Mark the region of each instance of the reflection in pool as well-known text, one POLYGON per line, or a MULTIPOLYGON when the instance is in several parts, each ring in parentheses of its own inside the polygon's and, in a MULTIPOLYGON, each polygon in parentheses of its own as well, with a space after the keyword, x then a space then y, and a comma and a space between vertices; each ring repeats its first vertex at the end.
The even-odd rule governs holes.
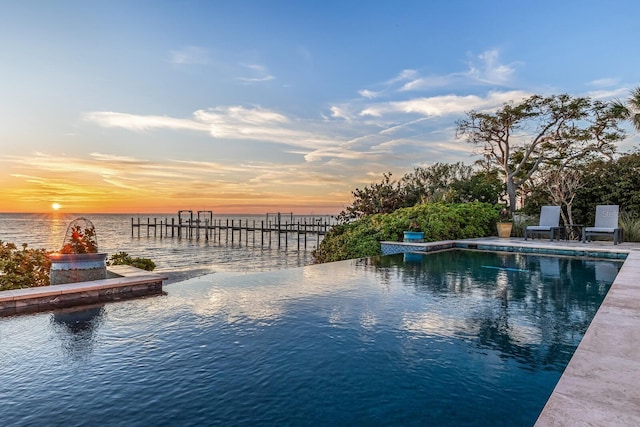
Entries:
POLYGON ((86 310, 0 319, 0 406, 4 425, 404 425, 532 425, 536 419, 622 264, 618 261, 455 250, 425 255, 409 254, 340 262, 251 275, 211 275, 167 286, 168 296, 110 304, 86 310))

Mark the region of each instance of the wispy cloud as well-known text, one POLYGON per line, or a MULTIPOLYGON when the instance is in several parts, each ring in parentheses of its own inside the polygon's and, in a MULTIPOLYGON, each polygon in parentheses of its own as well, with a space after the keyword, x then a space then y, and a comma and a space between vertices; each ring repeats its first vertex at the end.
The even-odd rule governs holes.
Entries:
POLYGON ((382 90, 363 89, 358 92, 360 96, 371 99, 376 98, 383 94, 388 94, 396 91, 401 92, 424 91, 434 89, 449 88, 453 89, 460 86, 476 85, 509 86, 519 63, 515 62, 507 64, 502 63, 500 59, 500 52, 496 49, 491 49, 471 57, 468 61, 468 68, 443 75, 422 75, 418 70, 408 69, 403 70, 397 75, 381 83, 382 90))
POLYGON ((137 115, 125 113, 111 112, 90 112, 83 115, 83 119, 97 124, 103 127, 118 127, 140 132, 155 129, 196 130, 197 131, 208 131, 209 129, 206 125, 189 119, 181 119, 164 116, 150 115, 137 115))
MULTIPOLYGON (((243 181, 266 186, 290 180, 289 170, 318 182, 327 182, 331 173, 339 175, 349 170, 350 181, 339 180, 346 186, 353 186, 356 174, 363 178, 369 170, 390 170, 395 167, 405 170, 425 158, 449 161, 468 160, 472 149, 455 140, 452 126, 456 119, 470 110, 484 111, 493 110, 508 102, 521 100, 532 94, 521 90, 494 90, 496 85, 507 84, 513 77, 516 66, 502 64, 497 50, 489 50, 473 58, 468 69, 442 76, 421 76, 417 70, 406 69, 382 83, 379 89, 363 89, 358 92, 359 97, 331 105, 315 119, 259 106, 236 105, 220 106, 195 110, 189 118, 109 112, 91 112, 84 115, 85 120, 103 127, 118 127, 137 132, 147 132, 167 130, 205 132, 215 141, 241 141, 248 144, 270 143, 280 147, 279 151, 270 149, 273 163, 262 157, 263 162, 246 162, 235 169, 208 162, 195 161, 165 162, 158 168, 151 165, 133 165, 137 171, 124 178, 104 172, 103 177, 115 183, 128 185, 143 177, 150 177, 159 182, 169 179, 190 180, 192 187, 214 180, 238 193, 247 192, 242 186, 243 181), (491 86, 492 91, 472 94, 460 93, 460 82, 479 86, 491 86), (438 86, 439 95, 411 97, 412 92, 438 86), (278 156, 288 159, 286 166, 277 162, 278 156), (450 93, 442 95, 442 88, 450 88, 450 93)), ((249 82, 269 79, 270 75, 264 66, 253 64, 243 66, 254 75, 243 79, 249 82)), ((114 162, 124 166, 135 160, 94 154, 93 161, 114 162)))
POLYGON ((416 70, 408 69, 404 69, 396 76, 392 78, 385 83, 388 85, 392 85, 399 82, 402 82, 414 80, 418 78, 418 73, 416 70))
POLYGON ((415 91, 427 89, 446 87, 453 85, 456 80, 460 80, 465 77, 466 74, 458 73, 444 76, 434 76, 420 77, 412 80, 404 84, 399 90, 402 91, 415 91))
POLYGON ((612 100, 613 99, 623 97, 629 93, 628 89, 624 88, 616 88, 618 89, 602 90, 596 90, 587 92, 586 95, 587 96, 594 99, 604 101, 612 100))
POLYGON ((173 50, 169 52, 169 61, 174 64, 183 65, 201 65, 210 63, 210 56, 208 50, 204 48, 195 46, 187 46, 177 50, 173 50))
POLYGON ((409 69, 405 69, 400 71, 397 75, 375 86, 381 88, 377 90, 365 89, 358 90, 358 94, 363 98, 372 99, 388 95, 396 92, 398 83, 406 84, 419 78, 419 73, 415 70, 409 69))
POLYGON ((587 83, 588 86, 605 87, 609 87, 614 86, 619 84, 619 80, 615 78, 604 78, 600 79, 597 79, 587 83))
POLYGON ((385 114, 392 113, 418 114, 429 117, 459 114, 472 110, 486 110, 496 108, 507 102, 521 100, 531 94, 523 91, 510 91, 508 92, 491 92, 486 96, 468 95, 464 96, 456 95, 449 95, 441 96, 416 98, 405 101, 395 101, 371 105, 360 112, 360 116, 366 116, 381 117, 385 114))
POLYGON ((325 191, 329 183, 336 190, 348 194, 348 184, 339 170, 321 165, 291 165, 284 167, 280 162, 247 162, 240 164, 221 162, 169 160, 155 162, 133 157, 101 153, 93 153, 87 157, 60 156, 40 152, 24 156, 0 156, 0 163, 14 172, 9 175, 17 182, 10 192, 14 200, 31 203, 40 202, 44 197, 71 206, 104 204, 106 206, 115 200, 130 200, 134 205, 144 199, 152 199, 162 192, 168 199, 189 204, 200 203, 205 199, 216 200, 218 204, 241 206, 258 204, 263 198, 265 205, 287 201, 294 204, 327 206, 325 191))
POLYGON ((346 111, 341 108, 337 106, 332 106, 331 109, 331 116, 335 118, 341 118, 348 121, 351 121, 351 117, 346 111))
POLYGON ((499 92, 493 91, 484 96, 476 95, 448 95, 416 98, 399 101, 371 103, 365 106, 357 113, 352 111, 355 106, 349 104, 335 105, 330 108, 330 117, 324 116, 318 120, 301 119, 259 106, 223 106, 195 111, 190 119, 161 116, 146 116, 109 112, 95 112, 86 114, 84 119, 105 127, 119 127, 135 131, 147 131, 168 129, 205 132, 217 140, 236 140, 274 143, 283 146, 283 153, 302 156, 306 163, 320 163, 334 160, 351 164, 362 162, 370 165, 407 157, 407 150, 414 151, 416 146, 435 146, 437 140, 428 135, 434 127, 450 125, 456 117, 470 110, 488 110, 496 108, 507 102, 525 98, 529 93, 518 91, 499 92), (442 122, 444 117, 450 117, 449 122, 442 122))
POLYGON ((362 90, 358 91, 359 95, 365 98, 372 99, 377 97, 381 94, 378 92, 377 92, 369 90, 362 90))
POLYGON ((266 67, 262 65, 258 64, 246 64, 242 66, 250 72, 250 76, 237 77, 237 80, 247 83, 253 83, 270 81, 275 79, 275 77, 269 73, 266 67))
POLYGON ((226 106, 194 111, 192 119, 186 119, 163 116, 149 116, 110 112, 92 112, 84 114, 84 119, 103 127, 118 127, 138 132, 164 129, 198 131, 207 133, 217 139, 261 141, 312 149, 334 143, 335 138, 305 130, 299 121, 291 119, 280 113, 259 107, 226 106))
POLYGON ((474 60, 470 61, 470 67, 467 74, 479 82, 495 85, 508 85, 514 73, 517 64, 501 64, 499 57, 500 55, 498 49, 492 49, 484 52, 476 57, 481 61, 478 63, 474 60))

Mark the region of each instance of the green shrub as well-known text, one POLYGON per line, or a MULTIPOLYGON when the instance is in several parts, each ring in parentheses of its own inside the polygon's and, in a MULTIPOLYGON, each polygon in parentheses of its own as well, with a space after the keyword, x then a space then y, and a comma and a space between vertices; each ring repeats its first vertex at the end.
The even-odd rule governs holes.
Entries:
POLYGON ((539 218, 522 216, 513 219, 513 226, 511 236, 514 237, 524 237, 524 229, 528 226, 535 226, 539 225, 539 218))
POLYGON ((0 290, 7 290, 43 286, 49 286, 49 271, 51 263, 46 250, 42 249, 29 249, 26 243, 22 245, 22 250, 17 249, 16 244, 0 242, 0 290))
MULTIPOLYGON (((46 286, 50 286, 50 279, 49 279, 51 263, 49 256, 50 252, 43 249, 30 249, 26 243, 22 245, 22 250, 18 249, 16 245, 12 243, 5 243, 0 240, 0 291, 33 287, 46 286)), ((154 262, 147 258, 132 258, 125 252, 120 252, 115 254, 107 261, 107 265, 130 265, 148 271, 154 270, 156 266, 154 262)))
POLYGON ((156 267, 155 263, 151 260, 147 258, 141 258, 139 257, 133 258, 127 253, 122 251, 117 253, 110 256, 109 260, 107 260, 107 265, 128 265, 148 271, 153 271, 156 267))
POLYGON ((412 228, 415 223, 418 229, 424 232, 424 241, 434 241, 480 237, 491 235, 495 232, 495 224, 497 220, 497 210, 492 204, 474 202, 457 204, 437 203, 420 204, 413 207, 399 209, 389 214, 376 214, 363 217, 353 222, 334 226, 313 253, 316 262, 328 262, 377 255, 381 254, 380 241, 402 241, 403 232, 412 228))
POLYGON ((629 212, 625 212, 620 215, 619 220, 619 226, 623 229, 624 237, 623 235, 625 241, 640 242, 640 218, 636 214, 629 212))

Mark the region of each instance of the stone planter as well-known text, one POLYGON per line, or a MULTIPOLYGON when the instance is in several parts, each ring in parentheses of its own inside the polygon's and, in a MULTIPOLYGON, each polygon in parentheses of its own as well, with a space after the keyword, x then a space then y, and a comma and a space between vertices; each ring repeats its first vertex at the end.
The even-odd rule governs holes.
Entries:
POLYGON ((412 231, 405 231, 403 232, 404 236, 404 242, 416 243, 420 243, 424 242, 424 232, 412 231))
POLYGON ((496 224, 497 226, 498 236, 501 238, 509 238, 511 234, 513 223, 511 222, 500 222, 496 224))
POLYGON ((54 253, 49 256, 51 261, 50 276, 50 284, 53 285, 107 279, 106 263, 107 253, 63 254, 54 253))

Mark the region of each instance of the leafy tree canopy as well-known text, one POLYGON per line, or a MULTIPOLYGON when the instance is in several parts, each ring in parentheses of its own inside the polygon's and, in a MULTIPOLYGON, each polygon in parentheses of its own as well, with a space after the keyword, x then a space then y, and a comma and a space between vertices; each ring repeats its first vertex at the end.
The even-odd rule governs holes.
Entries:
POLYGON ((464 138, 470 143, 478 146, 483 157, 483 162, 488 169, 497 168, 502 176, 505 185, 511 211, 515 208, 518 191, 530 181, 535 173, 544 165, 553 165, 559 170, 584 162, 592 156, 597 155, 610 158, 615 152, 617 142, 624 138, 624 133, 617 125, 619 118, 608 104, 582 97, 575 98, 565 94, 546 97, 534 95, 518 103, 508 103, 495 112, 470 111, 466 118, 457 122, 457 135, 464 138))
POLYGON ((496 171, 477 170, 470 166, 459 162, 454 164, 438 163, 428 167, 416 167, 413 172, 405 174, 398 182, 391 179, 392 173, 384 173, 382 181, 353 191, 353 203, 340 213, 338 219, 343 223, 369 215, 387 213, 391 213, 401 208, 413 206, 420 203, 437 202, 458 203, 480 201, 478 202, 496 203, 503 188, 496 171))
POLYGON ((600 160, 589 164, 582 172, 581 176, 582 186, 577 192, 574 204, 575 219, 577 223, 588 224, 594 224, 595 209, 596 205, 611 204, 620 205, 621 210, 636 217, 640 216, 640 152, 623 155, 617 159, 609 161, 600 160))
POLYGON ((640 133, 640 86, 631 91, 629 98, 625 101, 616 100, 612 105, 614 114, 621 119, 630 121, 636 130, 640 133))

